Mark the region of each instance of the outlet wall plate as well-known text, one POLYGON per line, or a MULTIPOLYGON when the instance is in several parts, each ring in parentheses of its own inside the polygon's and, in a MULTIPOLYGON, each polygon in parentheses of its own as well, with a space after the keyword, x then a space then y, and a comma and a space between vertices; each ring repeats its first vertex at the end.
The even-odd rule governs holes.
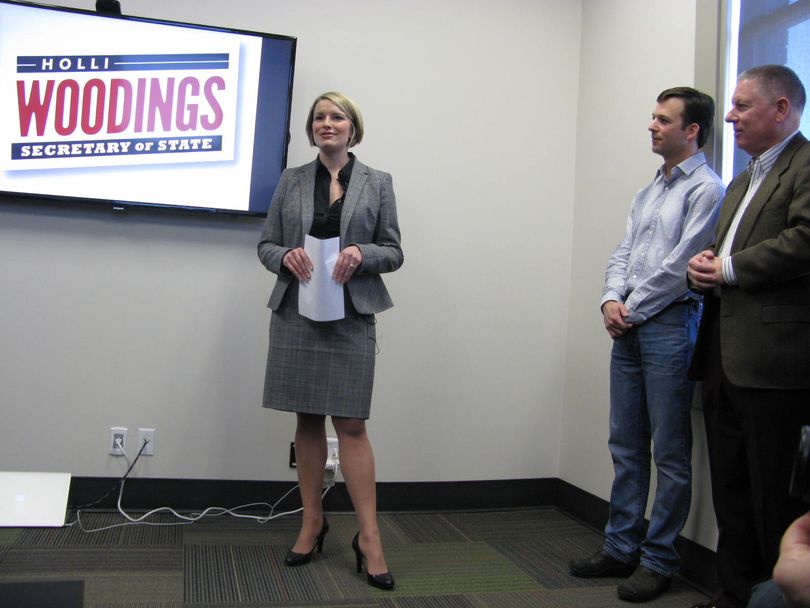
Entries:
MULTIPOLYGON (((331 471, 336 471, 339 461, 339 448, 338 439, 335 437, 327 437, 327 460, 325 465, 325 469, 331 471)), ((289 455, 289 468, 297 468, 296 460, 295 447, 295 442, 290 442, 289 455)))
POLYGON ((110 427, 110 431, 108 447, 109 454, 116 456, 123 456, 126 448, 127 434, 127 427, 110 427), (120 446, 119 448, 118 442, 120 442, 120 446))
POLYGON ((145 441, 147 442, 141 453, 142 456, 154 456, 155 452, 155 429, 151 428, 139 428, 138 450, 140 451, 145 441))
POLYGON ((327 437, 327 458, 325 468, 328 470, 336 471, 339 461, 339 448, 338 439, 335 437, 327 437))

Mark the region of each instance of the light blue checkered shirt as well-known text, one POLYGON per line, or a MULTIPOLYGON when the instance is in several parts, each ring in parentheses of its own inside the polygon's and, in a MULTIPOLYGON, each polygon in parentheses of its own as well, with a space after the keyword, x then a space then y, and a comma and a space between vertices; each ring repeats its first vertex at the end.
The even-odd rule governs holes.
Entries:
POLYGON ((600 306, 609 300, 622 301, 629 312, 628 322, 640 323, 652 317, 673 302, 695 297, 686 285, 686 269, 688 260, 712 243, 721 200, 724 193, 724 187, 719 177, 708 167, 704 154, 700 152, 673 168, 670 178, 666 179, 664 166, 660 167, 653 181, 635 196, 628 217, 625 237, 610 257, 600 306))

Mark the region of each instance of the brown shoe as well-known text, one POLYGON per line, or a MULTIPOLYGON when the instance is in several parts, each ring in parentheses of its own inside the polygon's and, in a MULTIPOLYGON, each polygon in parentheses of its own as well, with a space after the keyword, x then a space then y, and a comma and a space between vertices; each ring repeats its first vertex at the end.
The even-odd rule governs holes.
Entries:
POLYGON ((585 578, 610 577, 628 577, 636 568, 636 563, 624 563, 600 551, 587 558, 571 560, 569 563, 569 571, 575 576, 585 578))
POLYGON ((644 566, 639 566, 628 579, 618 585, 617 590, 618 597, 621 599, 634 602, 644 602, 649 601, 657 597, 670 588, 671 582, 671 578, 667 577, 644 566))

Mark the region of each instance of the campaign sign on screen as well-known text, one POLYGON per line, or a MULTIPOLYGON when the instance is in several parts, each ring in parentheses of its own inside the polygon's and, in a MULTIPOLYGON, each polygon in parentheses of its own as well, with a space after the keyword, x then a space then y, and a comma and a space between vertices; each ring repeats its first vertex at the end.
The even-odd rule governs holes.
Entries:
POLYGON ((0 1, 0 105, 7 113, 0 125, 0 191, 48 196, 263 214, 285 164, 295 42, 292 38, 133 18, 111 18, 88 12, 0 1))
POLYGON ((11 155, 5 168, 15 170, 60 167, 79 167, 181 162, 210 162, 234 159, 236 99, 238 80, 239 48, 233 45, 227 52, 125 55, 21 55, 17 57, 16 105, 19 127, 18 140, 11 143, 11 155))

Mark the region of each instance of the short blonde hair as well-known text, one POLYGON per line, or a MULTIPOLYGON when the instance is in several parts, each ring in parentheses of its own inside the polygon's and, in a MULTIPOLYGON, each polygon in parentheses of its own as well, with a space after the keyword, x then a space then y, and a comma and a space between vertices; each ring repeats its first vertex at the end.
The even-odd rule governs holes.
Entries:
POLYGON ((310 109, 306 123, 306 129, 308 140, 312 146, 316 146, 313 135, 312 128, 315 108, 318 102, 322 100, 329 101, 338 107, 347 117, 352 124, 352 134, 349 141, 349 148, 362 142, 364 132, 363 119, 358 106, 351 98, 340 92, 330 91, 322 94, 315 99, 310 109))

